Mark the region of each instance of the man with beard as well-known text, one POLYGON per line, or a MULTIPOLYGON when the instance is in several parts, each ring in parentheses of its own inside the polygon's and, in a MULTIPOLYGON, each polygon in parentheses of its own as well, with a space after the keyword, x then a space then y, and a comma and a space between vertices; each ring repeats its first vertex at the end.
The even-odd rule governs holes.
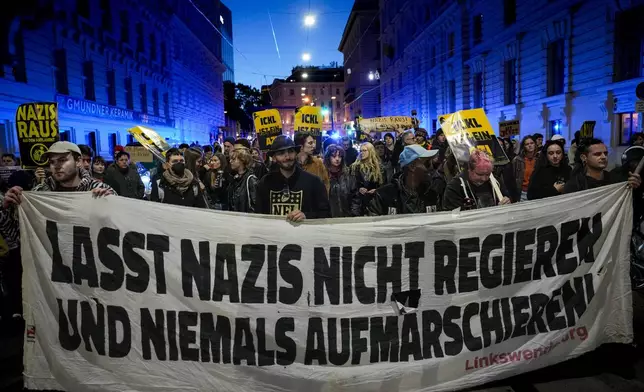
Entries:
POLYGON ((257 187, 256 206, 255 211, 262 214, 286 216, 287 221, 300 222, 306 219, 327 218, 331 217, 327 191, 321 180, 316 176, 304 171, 296 163, 296 157, 299 149, 290 138, 284 135, 279 135, 272 144, 269 153, 275 163, 275 168, 261 179, 257 187))
POLYGON ((635 174, 629 171, 623 175, 617 175, 617 173, 605 171, 608 164, 608 151, 606 145, 599 139, 592 138, 580 140, 577 152, 581 161, 581 165, 576 168, 568 182, 564 185, 563 194, 591 189, 620 182, 626 180, 630 188, 637 189, 641 184, 641 178, 639 174, 635 174))
POLYGON ((450 211, 459 208, 464 210, 477 209, 499 205, 511 204, 511 200, 507 196, 507 192, 500 186, 503 197, 499 200, 496 194, 492 183, 491 176, 493 169, 493 164, 488 154, 475 148, 471 153, 467 166, 467 170, 453 179, 447 186, 443 200, 443 210, 450 211))
POLYGON ((367 209, 367 214, 373 216, 436 212, 440 206, 440 198, 438 193, 430 186, 428 166, 432 157, 437 154, 438 150, 428 150, 418 145, 412 145, 404 148, 399 159, 402 174, 391 183, 378 188, 367 209))
MULTIPOLYGON (((100 197, 115 194, 112 188, 108 185, 92 178, 88 171, 83 168, 82 155, 81 149, 75 144, 65 141, 55 143, 50 147, 45 156, 49 161, 50 176, 41 183, 35 186, 31 191, 64 192, 82 192, 91 191, 95 197, 100 197)), ((2 265, 2 274, 7 285, 6 289, 9 305, 3 310, 14 317, 18 321, 22 315, 21 306, 21 276, 22 272, 19 245, 20 247, 19 225, 14 208, 21 203, 23 188, 15 185, 6 192, 0 211, 0 237, 4 238, 9 248, 9 252, 2 265)))
POLYGON ((193 173, 186 169, 185 158, 179 149, 171 148, 166 153, 166 162, 164 165, 164 170, 155 180, 152 185, 150 200, 167 204, 191 207, 207 208, 207 202, 196 177, 193 173))
POLYGON ((129 153, 125 151, 121 151, 116 154, 114 163, 107 168, 104 178, 104 182, 113 188, 120 196, 130 198, 139 199, 143 199, 145 192, 145 187, 137 170, 136 167, 130 164, 130 157, 129 153))

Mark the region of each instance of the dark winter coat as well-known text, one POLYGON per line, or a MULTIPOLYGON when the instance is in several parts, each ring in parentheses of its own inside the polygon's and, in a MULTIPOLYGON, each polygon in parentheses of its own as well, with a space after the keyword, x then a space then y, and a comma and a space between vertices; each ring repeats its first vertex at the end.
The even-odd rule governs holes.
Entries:
POLYGON ((348 217, 353 216, 351 209, 353 199, 356 195, 357 190, 355 180, 347 168, 337 175, 329 174, 330 182, 329 201, 332 217, 348 217))
MULTIPOLYGON (((451 211, 458 208, 465 209, 474 209, 495 206, 500 202, 494 193, 491 181, 487 181, 479 186, 477 186, 468 180, 468 172, 466 171, 456 177, 447 185, 443 199, 443 209, 447 211, 451 211), (465 186, 465 191, 462 187, 465 186)), ((500 183, 501 192, 504 196, 508 196, 506 189, 500 183)))
POLYGON ((130 198, 139 199, 143 199, 145 192, 145 187, 137 170, 135 165, 129 165, 127 172, 123 172, 116 164, 111 164, 106 170, 103 181, 114 189, 120 196, 130 198))
POLYGON ((296 165, 294 173, 289 178, 285 178, 279 170, 272 170, 259 181, 257 189, 256 212, 261 214, 285 216, 296 209, 304 213, 307 219, 324 218, 330 218, 331 216, 328 196, 324 185, 318 177, 306 172, 296 165))
POLYGON ((417 192, 411 192, 404 187, 402 176, 390 183, 379 188, 375 193, 373 198, 367 208, 368 215, 373 216, 424 213, 435 212, 440 209, 440 198, 436 191, 431 187, 429 182, 421 185, 417 192))
POLYGON ((560 194, 553 185, 558 182, 566 183, 570 179, 572 168, 563 160, 558 168, 548 163, 544 166, 538 165, 535 169, 531 177, 528 189, 527 196, 529 200, 533 200, 556 196, 560 194))
POLYGON ((242 175, 237 174, 233 177, 229 186, 228 187, 228 207, 230 211, 253 213, 256 211, 256 189, 258 180, 251 169, 245 171, 242 175))
POLYGON ((217 178, 214 185, 212 183, 212 178, 218 174, 215 170, 207 170, 203 178, 203 182, 206 188, 206 193, 211 204, 210 208, 215 210, 217 206, 221 206, 221 209, 226 210, 228 209, 228 193, 227 189, 230 182, 227 173, 223 172, 217 178))
POLYGON ((208 208, 207 202, 205 196, 200 188, 198 179, 194 179, 191 186, 189 187, 182 193, 168 182, 163 175, 163 173, 160 173, 152 179, 152 188, 150 196, 151 201, 180 206, 203 208, 208 208))

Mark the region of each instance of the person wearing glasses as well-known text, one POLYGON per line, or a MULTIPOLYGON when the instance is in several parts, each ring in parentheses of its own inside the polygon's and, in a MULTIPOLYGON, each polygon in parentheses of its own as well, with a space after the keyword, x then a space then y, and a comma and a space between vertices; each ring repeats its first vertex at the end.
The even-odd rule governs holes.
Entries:
POLYGON ((273 170, 264 176, 258 184, 257 191, 256 207, 255 212, 262 214, 285 216, 288 221, 295 222, 300 222, 306 219, 331 218, 329 202, 326 188, 320 178, 303 170, 300 166, 296 164, 296 159, 299 149, 291 139, 284 135, 280 135, 273 141, 269 153, 275 164, 273 170))

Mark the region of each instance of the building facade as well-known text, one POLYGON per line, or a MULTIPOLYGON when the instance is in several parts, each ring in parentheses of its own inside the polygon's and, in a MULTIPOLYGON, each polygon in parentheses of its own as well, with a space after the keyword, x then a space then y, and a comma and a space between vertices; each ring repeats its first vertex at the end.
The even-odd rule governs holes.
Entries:
POLYGON ((223 90, 221 84, 222 64, 205 41, 192 32, 196 18, 191 18, 179 8, 186 2, 176 0, 113 2, 106 0, 66 0, 56 2, 42 1, 44 9, 30 9, 12 22, 14 27, 0 37, 9 42, 9 60, 0 66, 0 150, 18 153, 18 146, 14 122, 16 109, 22 103, 41 101, 58 101, 61 139, 91 146, 97 154, 110 157, 115 146, 132 142, 127 130, 137 124, 152 128, 172 144, 187 141, 209 142, 211 129, 223 124, 223 90), (33 24, 35 13, 46 15, 33 24))
POLYGON ((379 37, 380 33, 379 0, 356 0, 349 16, 338 50, 343 53, 344 61, 344 69, 345 93, 343 100, 346 118, 353 119, 357 116, 368 118, 380 116, 381 97, 379 83, 380 76, 381 48, 379 37))
POLYGON ((321 106, 324 116, 323 131, 341 130, 346 119, 342 102, 345 93, 343 75, 343 69, 335 67, 296 67, 287 79, 275 79, 270 86, 263 86, 262 91, 270 94, 271 106, 279 110, 283 125, 284 134, 293 135, 295 112, 296 108, 305 105, 321 106))
POLYGON ((234 72, 234 59, 233 38, 232 11, 222 3, 220 3, 220 31, 224 38, 222 38, 222 49, 221 58, 225 68, 222 80, 234 82, 235 81, 234 72))
MULTIPOLYGON (((596 121, 595 136, 601 138, 613 150, 622 150, 632 134, 642 129, 642 114, 635 112, 635 87, 644 80, 644 29, 638 28, 644 19, 644 0, 603 1, 541 0, 450 1, 428 0, 380 0, 382 56, 381 90, 383 115, 407 115, 415 109, 423 127, 437 129, 436 120, 439 115, 469 108, 484 108, 491 123, 498 132, 498 122, 516 119, 520 121, 522 136, 539 132, 549 137, 559 133, 569 141, 585 121, 596 121)), ((614 160, 620 154, 611 154, 614 160)))

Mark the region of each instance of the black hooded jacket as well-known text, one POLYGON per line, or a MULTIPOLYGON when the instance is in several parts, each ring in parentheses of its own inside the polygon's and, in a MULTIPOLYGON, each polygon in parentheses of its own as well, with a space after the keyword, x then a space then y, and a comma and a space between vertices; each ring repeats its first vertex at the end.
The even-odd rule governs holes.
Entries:
POLYGON ((278 169, 271 171, 262 178, 257 186, 257 195, 255 213, 284 216, 297 209, 304 213, 307 219, 326 218, 331 218, 329 202, 326 188, 319 177, 306 172, 296 165, 293 173, 289 178, 285 178, 278 169))
POLYGON ((537 166, 532 174, 528 188, 527 195, 528 199, 531 200, 539 199, 556 196, 560 194, 553 185, 558 182, 566 183, 570 178, 572 169, 570 167, 566 162, 562 161, 559 167, 553 166, 549 163, 544 166, 537 166))
MULTIPOLYGON (((469 181, 469 175, 466 170, 458 176, 454 177, 447 186, 445 192, 443 200, 443 209, 447 211, 451 211, 458 208, 465 209, 474 209, 495 206, 500 202, 494 193, 491 180, 489 180, 478 186, 469 181)), ((501 182, 499 185, 502 195, 507 197, 509 194, 501 182)))
POLYGON ((330 172, 329 175, 330 180, 329 201, 332 217, 348 217, 353 216, 352 209, 352 204, 353 200, 356 196, 357 189, 357 185, 355 181, 355 177, 351 175, 348 169, 344 169, 339 173, 334 174, 330 172))
POLYGON ((400 176, 389 184, 380 187, 375 193, 373 198, 367 207, 367 213, 371 216, 408 214, 434 212, 440 209, 440 200, 439 196, 431 186, 429 182, 423 183, 416 192, 412 192, 405 187, 403 183, 403 176, 400 176))

